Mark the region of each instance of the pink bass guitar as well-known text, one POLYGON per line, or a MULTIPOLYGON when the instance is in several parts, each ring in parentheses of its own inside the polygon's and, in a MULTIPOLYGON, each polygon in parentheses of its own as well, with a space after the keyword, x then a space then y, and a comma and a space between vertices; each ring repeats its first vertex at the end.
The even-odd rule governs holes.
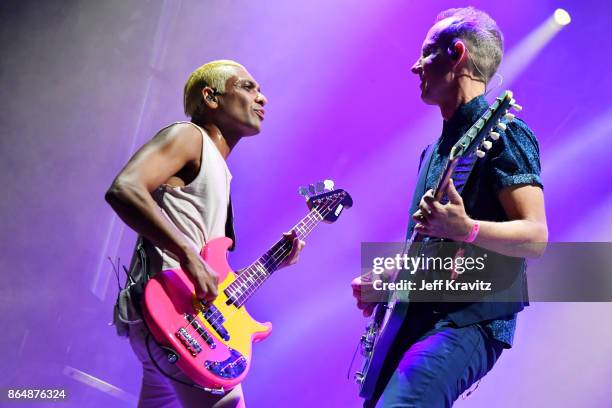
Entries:
MULTIPOLYGON (((232 243, 231 239, 223 237, 208 242, 201 251, 201 256, 219 276, 218 296, 213 303, 200 302, 196 297, 193 283, 180 268, 160 271, 146 285, 143 298, 143 312, 146 323, 155 339, 168 353, 168 361, 175 364, 197 385, 211 392, 221 394, 241 383, 248 373, 251 363, 251 344, 267 337, 271 332, 271 323, 261 323, 253 319, 246 310, 244 304, 276 269, 289 254, 291 249, 291 242, 283 237, 251 265, 234 274, 227 262, 227 251, 232 243)), ((327 180, 301 189, 300 193, 305 195, 310 211, 294 228, 299 239, 303 239, 322 221, 334 223, 344 208, 352 207, 352 197, 342 189, 333 190, 333 182, 327 180)))

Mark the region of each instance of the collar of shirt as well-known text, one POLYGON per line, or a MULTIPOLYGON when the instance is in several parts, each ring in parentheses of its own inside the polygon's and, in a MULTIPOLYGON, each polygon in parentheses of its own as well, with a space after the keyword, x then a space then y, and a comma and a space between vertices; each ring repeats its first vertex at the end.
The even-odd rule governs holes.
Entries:
POLYGON ((448 121, 444 121, 443 126, 442 134, 440 138, 441 146, 447 147, 440 150, 446 151, 450 151, 450 149, 458 140, 477 120, 481 115, 489 106, 483 95, 481 95, 474 98, 467 103, 459 106, 453 115, 448 121))

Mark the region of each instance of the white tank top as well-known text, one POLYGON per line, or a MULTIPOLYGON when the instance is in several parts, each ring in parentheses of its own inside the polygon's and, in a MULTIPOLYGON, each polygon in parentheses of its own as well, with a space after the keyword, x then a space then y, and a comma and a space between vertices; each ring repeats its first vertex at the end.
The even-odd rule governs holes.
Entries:
MULTIPOLYGON (((193 243, 198 252, 209 240, 224 236, 229 202, 231 175, 225 160, 215 145, 202 128, 190 122, 177 122, 169 126, 179 123, 189 124, 199 130, 203 138, 200 169, 194 180, 184 187, 173 187, 166 184, 162 185, 152 193, 153 197, 164 213, 177 228, 193 243)), ((180 266, 174 255, 167 251, 157 248, 156 249, 163 262, 161 270, 180 266)))
MULTIPOLYGON (((166 217, 191 241, 198 252, 209 240, 224 236, 229 202, 231 174, 224 159, 212 141, 202 128, 190 122, 177 122, 167 127, 180 123, 186 123, 198 129, 203 137, 200 169, 194 180, 184 187, 174 187, 164 184, 154 191, 152 195, 166 217)), ((118 334, 125 336, 128 332, 128 325, 139 323, 141 319, 139 300, 142 295, 147 278, 162 270, 179 267, 179 261, 169 252, 155 247, 139 237, 130 266, 128 279, 124 288, 120 292, 114 310, 114 322, 118 334)))

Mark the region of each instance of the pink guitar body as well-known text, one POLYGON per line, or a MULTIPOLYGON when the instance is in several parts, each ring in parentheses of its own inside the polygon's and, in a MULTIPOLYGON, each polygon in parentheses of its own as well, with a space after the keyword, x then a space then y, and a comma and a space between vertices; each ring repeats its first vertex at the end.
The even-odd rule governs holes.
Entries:
MULTIPOLYGON (((199 254, 218 275, 218 296, 212 304, 202 304, 195 295, 194 284, 180 268, 158 272, 146 285, 143 298, 143 314, 147 325, 158 344, 167 348, 169 361, 173 362, 195 383, 211 392, 221 394, 239 384, 246 376, 251 366, 252 344, 267 337, 271 333, 272 323, 260 323, 253 319, 243 305, 250 297, 273 272, 280 267, 291 251, 291 241, 283 237, 251 265, 243 269, 240 274, 235 274, 230 268, 227 261, 227 252, 232 243, 231 239, 223 237, 209 241, 199 254)), ((306 202, 311 211, 292 229, 299 239, 304 239, 321 220, 330 223, 335 222, 344 208, 351 208, 352 198, 343 190, 332 190, 333 182, 319 182, 327 191, 308 198, 306 202)))
POLYGON ((201 256, 219 276, 218 296, 210 307, 202 306, 195 296, 194 285, 181 269, 165 270, 157 274, 147 283, 143 298, 143 311, 145 320, 154 337, 158 343, 173 350, 178 358, 175 364, 198 385, 220 393, 235 387, 245 378, 251 365, 252 343, 266 338, 271 332, 272 327, 271 323, 259 323, 252 318, 243 306, 238 307, 233 304, 227 304, 229 297, 225 290, 237 277, 228 264, 227 259, 227 251, 232 243, 231 239, 224 237, 212 240, 202 249, 201 256))

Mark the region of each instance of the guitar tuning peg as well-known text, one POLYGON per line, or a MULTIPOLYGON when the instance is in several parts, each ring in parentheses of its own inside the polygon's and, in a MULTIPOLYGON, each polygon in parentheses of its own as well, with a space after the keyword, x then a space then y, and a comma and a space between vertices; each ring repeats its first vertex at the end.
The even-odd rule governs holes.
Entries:
POLYGON ((507 125, 505 123, 501 122, 500 122, 495 126, 502 131, 505 131, 507 129, 507 125))
POLYGON ((492 131, 490 133, 491 138, 496 141, 500 138, 500 134, 498 132, 492 131))
POLYGON ((307 187, 301 186, 300 186, 298 190, 298 193, 302 196, 306 198, 310 197, 309 196, 307 187))
POLYGON ((325 188, 326 191, 332 191, 334 188, 334 184, 333 180, 327 179, 323 181, 325 188))
POLYGON ((476 150, 476 154, 478 158, 482 158, 485 157, 485 152, 480 150, 476 150))
POLYGON ((515 115, 511 113, 507 113, 503 116, 509 121, 512 121, 515 117, 515 115))
POLYGON ((485 140, 484 142, 483 140, 482 146, 483 146, 485 150, 487 150, 491 149, 492 145, 492 142, 487 140, 485 140))
POLYGON ((317 194, 324 192, 325 187, 324 182, 320 181, 316 183, 315 188, 317 194))
POLYGON ((520 112, 522 110, 522 106, 517 104, 515 100, 516 99, 512 99, 510 103, 510 107, 514 109, 515 111, 520 112))
POLYGON ((308 187, 309 196, 310 195, 314 195, 316 194, 316 190, 314 185, 312 184, 311 183, 308 187))

